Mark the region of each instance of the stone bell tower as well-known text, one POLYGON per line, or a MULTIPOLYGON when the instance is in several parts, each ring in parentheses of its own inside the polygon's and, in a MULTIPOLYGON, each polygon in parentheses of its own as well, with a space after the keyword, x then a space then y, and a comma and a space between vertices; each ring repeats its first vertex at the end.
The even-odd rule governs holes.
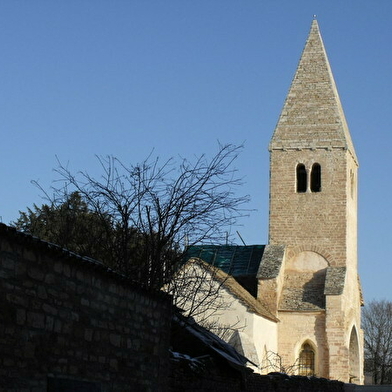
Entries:
POLYGON ((278 342, 279 352, 288 364, 298 363, 300 374, 310 374, 348 382, 363 383, 363 339, 360 327, 360 309, 362 300, 357 268, 357 176, 358 162, 319 29, 317 20, 313 20, 309 35, 270 144, 270 196, 269 245, 280 245, 284 250, 277 281, 276 314, 280 321, 278 328, 278 342))

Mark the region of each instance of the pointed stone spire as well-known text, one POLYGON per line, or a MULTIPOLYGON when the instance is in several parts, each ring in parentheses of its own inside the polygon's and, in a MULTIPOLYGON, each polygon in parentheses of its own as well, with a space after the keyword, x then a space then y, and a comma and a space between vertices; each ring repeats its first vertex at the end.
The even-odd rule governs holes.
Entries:
POLYGON ((270 143, 270 150, 295 149, 345 149, 350 151, 355 161, 357 160, 355 152, 333 76, 316 19, 313 19, 311 29, 306 44, 279 119, 270 143))

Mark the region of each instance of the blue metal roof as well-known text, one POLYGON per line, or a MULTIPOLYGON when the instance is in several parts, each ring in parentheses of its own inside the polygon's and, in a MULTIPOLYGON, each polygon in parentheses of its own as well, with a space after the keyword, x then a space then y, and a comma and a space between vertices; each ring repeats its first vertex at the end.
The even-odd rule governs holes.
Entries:
POLYGON ((214 266, 235 277, 238 276, 256 276, 264 251, 266 245, 234 246, 227 245, 223 246, 215 245, 197 245, 189 247, 186 254, 188 259, 192 257, 196 257, 201 259, 205 262, 214 266))

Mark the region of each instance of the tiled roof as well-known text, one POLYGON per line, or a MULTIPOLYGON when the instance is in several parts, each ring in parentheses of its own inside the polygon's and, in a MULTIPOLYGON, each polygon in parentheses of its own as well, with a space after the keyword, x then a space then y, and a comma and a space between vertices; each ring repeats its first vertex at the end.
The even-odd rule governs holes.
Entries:
POLYGON ((191 355, 196 355, 200 358, 203 358, 203 354, 210 353, 223 359, 231 366, 238 370, 242 370, 246 367, 247 363, 252 363, 251 361, 239 353, 229 344, 224 341, 216 335, 206 329, 195 322, 193 318, 184 316, 177 312, 173 315, 173 322, 172 327, 174 330, 172 333, 172 342, 177 350, 186 351, 186 354, 191 355))
POLYGON ((202 259, 205 262, 220 269, 226 273, 234 277, 243 276, 256 276, 264 253, 265 245, 236 246, 222 245, 199 245, 189 247, 186 256, 187 259, 194 257, 202 259))
POLYGON ((285 279, 279 306, 279 310, 296 311, 319 311, 325 309, 325 297, 324 293, 326 269, 317 272, 309 271, 287 271, 284 278, 285 279))
POLYGON ((313 20, 312 26, 303 52, 272 139, 270 145, 270 150, 319 148, 336 149, 334 148, 349 150, 357 162, 356 155, 346 121, 336 86, 318 26, 317 20, 313 20))

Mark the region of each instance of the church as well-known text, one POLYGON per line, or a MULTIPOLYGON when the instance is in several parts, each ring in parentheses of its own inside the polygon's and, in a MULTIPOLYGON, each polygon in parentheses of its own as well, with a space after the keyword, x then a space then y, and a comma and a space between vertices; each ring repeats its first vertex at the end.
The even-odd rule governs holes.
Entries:
POLYGON ((363 384, 363 333, 361 329, 361 308, 363 301, 357 266, 357 179, 358 161, 320 32, 318 22, 314 19, 298 66, 269 145, 270 157, 269 237, 267 245, 239 246, 200 245, 189 248, 189 262, 211 271, 210 276, 217 284, 221 284, 227 306, 214 316, 221 325, 238 325, 225 339, 247 357, 261 374, 275 370, 302 375, 310 375, 359 384, 363 384), (280 366, 276 370, 277 359, 280 366))

